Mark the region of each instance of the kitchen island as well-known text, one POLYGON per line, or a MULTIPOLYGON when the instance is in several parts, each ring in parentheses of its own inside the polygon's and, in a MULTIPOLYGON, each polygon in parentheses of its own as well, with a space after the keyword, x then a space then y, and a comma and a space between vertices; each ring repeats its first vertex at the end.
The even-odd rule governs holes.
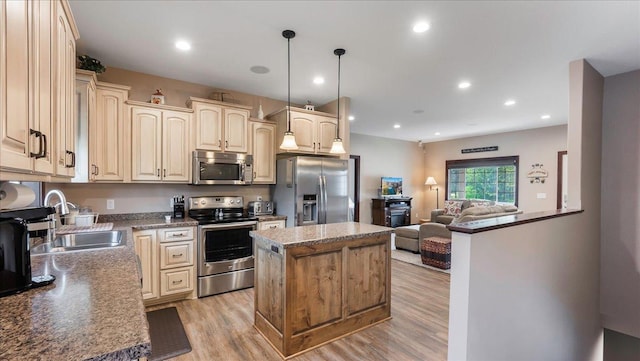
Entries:
POLYGON ((288 358, 331 341, 389 319, 391 306, 390 249, 391 228, 359 223, 343 223, 254 231, 250 233, 255 243, 255 315, 254 326, 284 358, 288 358))

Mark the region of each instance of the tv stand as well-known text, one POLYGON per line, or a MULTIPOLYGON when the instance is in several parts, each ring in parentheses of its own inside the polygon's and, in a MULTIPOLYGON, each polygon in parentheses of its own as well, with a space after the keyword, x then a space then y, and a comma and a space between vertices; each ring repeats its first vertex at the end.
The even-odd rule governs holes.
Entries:
POLYGON ((372 198, 372 212, 373 224, 389 227, 394 227, 410 225, 411 219, 411 197, 395 197, 393 198, 389 197, 387 198, 372 198))

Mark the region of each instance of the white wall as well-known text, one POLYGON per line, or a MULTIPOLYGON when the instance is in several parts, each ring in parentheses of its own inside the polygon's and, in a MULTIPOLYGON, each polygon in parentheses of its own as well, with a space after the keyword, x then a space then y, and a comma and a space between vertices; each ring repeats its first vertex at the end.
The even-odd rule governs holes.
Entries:
POLYGON ((360 222, 367 223, 372 223, 371 208, 371 199, 378 197, 378 189, 381 185, 380 178, 384 176, 403 177, 403 188, 404 196, 412 197, 412 223, 416 223, 425 216, 423 203, 425 192, 428 188, 424 186, 425 178, 423 165, 424 161, 422 149, 418 147, 417 142, 411 142, 351 133, 351 154, 361 156, 360 201, 360 222))
MULTIPOLYGON (((567 125, 562 125, 528 130, 465 138, 425 144, 425 172, 427 176, 433 176, 438 183, 440 199, 439 203, 441 207, 445 199, 445 177, 446 171, 445 164, 447 160, 486 158, 506 156, 519 156, 519 185, 518 207, 526 212, 530 212, 556 209, 557 183, 557 152, 567 150, 567 125), (530 183, 526 175, 534 163, 541 163, 545 169, 549 172, 549 176, 544 183, 530 183), (465 154, 461 154, 461 149, 482 147, 487 146, 499 146, 499 151, 465 154), (537 198, 537 193, 544 193, 547 198, 541 199, 537 198)), ((429 212, 436 207, 435 194, 426 196, 425 212, 429 212)))
MULTIPOLYGON (((604 327, 629 335, 640 338, 640 105, 640 70, 605 78, 602 133, 602 163, 601 254, 601 310, 604 327)), ((640 346, 640 340, 636 340, 640 346)))
POLYGON ((598 271, 597 241, 585 246, 585 239, 589 238, 589 218, 582 213, 523 225, 470 235, 453 232, 448 360, 517 361, 589 360, 594 348, 595 331, 600 325, 597 313, 597 285, 598 271))

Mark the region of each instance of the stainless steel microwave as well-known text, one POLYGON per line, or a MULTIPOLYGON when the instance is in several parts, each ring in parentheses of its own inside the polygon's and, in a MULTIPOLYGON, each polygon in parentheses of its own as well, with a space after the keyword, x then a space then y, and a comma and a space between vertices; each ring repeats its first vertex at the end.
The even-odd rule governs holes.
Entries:
POLYGON ((252 183, 253 179, 253 157, 250 155, 230 153, 225 153, 202 151, 193 151, 192 160, 192 184, 197 185, 248 185, 252 183))

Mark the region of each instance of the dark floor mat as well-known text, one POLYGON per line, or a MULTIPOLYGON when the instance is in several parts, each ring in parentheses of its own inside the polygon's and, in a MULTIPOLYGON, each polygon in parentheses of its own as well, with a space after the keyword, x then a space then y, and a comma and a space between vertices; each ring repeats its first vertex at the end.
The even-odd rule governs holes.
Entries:
POLYGON ((148 359, 150 361, 159 361, 168 359, 191 351, 192 349, 182 324, 176 308, 172 307, 161 309, 147 312, 147 317, 151 341, 152 352, 148 359))

